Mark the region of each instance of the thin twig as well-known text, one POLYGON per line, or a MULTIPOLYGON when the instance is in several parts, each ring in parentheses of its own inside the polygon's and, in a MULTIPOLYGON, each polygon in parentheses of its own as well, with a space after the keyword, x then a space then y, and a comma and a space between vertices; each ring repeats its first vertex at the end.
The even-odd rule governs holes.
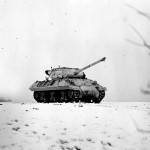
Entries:
POLYGON ((141 39, 144 45, 148 45, 147 44, 145 40, 142 36, 133 26, 129 24, 129 25, 136 33, 141 39))
POLYGON ((145 17, 150 21, 150 15, 147 13, 141 11, 129 4, 125 4, 126 6, 134 10, 139 14, 145 17))
POLYGON ((150 80, 147 84, 147 87, 150 88, 150 80))
MULTIPOLYGON (((144 46, 150 50, 150 46, 149 43, 148 45, 146 41, 142 36, 137 30, 136 28, 131 25, 130 26, 129 24, 130 28, 132 28, 132 31, 133 29, 135 33, 139 36, 143 43, 143 47, 144 46)), ((140 44, 131 40, 126 40, 129 42, 137 45, 142 46, 142 44, 140 44)))
POLYGON ((141 88, 141 92, 145 94, 150 95, 150 90, 148 90, 141 88))
POLYGON ((145 47, 144 45, 136 42, 129 39, 126 39, 126 41, 127 41, 138 46, 145 47))

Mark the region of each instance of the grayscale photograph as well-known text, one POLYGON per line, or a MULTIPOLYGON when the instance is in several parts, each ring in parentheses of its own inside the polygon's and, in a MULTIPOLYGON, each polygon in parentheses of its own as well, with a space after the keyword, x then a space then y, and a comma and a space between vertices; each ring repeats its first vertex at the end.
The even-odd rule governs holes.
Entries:
POLYGON ((51 0, 0 0, 0 150, 150 150, 150 1, 132 0, 51 0))

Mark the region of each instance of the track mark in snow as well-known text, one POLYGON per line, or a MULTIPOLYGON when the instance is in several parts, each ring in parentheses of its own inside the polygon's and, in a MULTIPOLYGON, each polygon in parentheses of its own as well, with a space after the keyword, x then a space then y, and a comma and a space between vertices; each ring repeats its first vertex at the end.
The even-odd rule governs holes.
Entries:
POLYGON ((12 123, 5 123, 8 125, 12 125, 12 123))
POLYGON ((74 146, 72 147, 60 145, 61 150, 83 150, 78 146, 74 146))
POLYGON ((39 132, 35 131, 32 131, 33 134, 37 134, 39 132))
POLYGON ((146 130, 139 128, 139 126, 131 114, 130 116, 132 121, 137 131, 143 133, 150 133, 150 130, 146 130))
POLYGON ((93 138, 88 138, 86 139, 88 142, 95 143, 92 139, 93 138))
POLYGON ((39 108, 33 108, 33 110, 39 110, 39 108))
POLYGON ((109 142, 107 142, 101 141, 101 144, 105 146, 108 146, 106 145, 111 146, 113 145, 109 142))
POLYGON ((18 122, 20 120, 16 119, 14 119, 10 121, 14 122, 18 122))
POLYGON ((81 150, 82 149, 77 146, 75 146, 73 147, 77 150, 81 150))
POLYGON ((59 139, 59 143, 64 144, 68 143, 68 141, 66 140, 59 139))
POLYGON ((30 125, 26 124, 24 126, 28 127, 30 125))
POLYGON ((12 130, 17 131, 21 128, 19 127, 13 127, 12 130))
POLYGON ((67 129, 68 128, 64 128, 65 132, 67 129))
POLYGON ((61 135, 65 135, 67 134, 63 132, 62 134, 61 132, 61 135))
POLYGON ((72 139, 71 140, 71 141, 76 142, 78 140, 74 138, 72 139))

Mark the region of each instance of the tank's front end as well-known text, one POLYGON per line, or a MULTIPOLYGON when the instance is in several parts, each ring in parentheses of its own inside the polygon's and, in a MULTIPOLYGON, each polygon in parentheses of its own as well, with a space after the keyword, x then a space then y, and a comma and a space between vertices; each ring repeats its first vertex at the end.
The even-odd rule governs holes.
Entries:
POLYGON ((91 102, 92 99, 92 102, 99 103, 100 103, 105 96, 105 92, 107 89, 106 88, 102 86, 97 84, 98 85, 83 85, 80 87, 82 91, 83 95, 83 98, 85 102, 91 102))
POLYGON ((29 88, 31 91, 36 91, 38 86, 39 81, 37 81, 33 83, 29 88))

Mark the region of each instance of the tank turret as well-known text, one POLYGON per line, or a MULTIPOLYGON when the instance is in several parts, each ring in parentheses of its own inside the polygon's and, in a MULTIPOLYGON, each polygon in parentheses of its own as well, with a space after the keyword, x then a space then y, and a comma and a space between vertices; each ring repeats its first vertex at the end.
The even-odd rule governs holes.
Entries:
POLYGON ((80 69, 76 68, 69 68, 65 67, 59 68, 61 67, 57 68, 54 68, 50 70, 46 70, 45 72, 51 79, 64 78, 85 78, 85 75, 83 71, 103 61, 105 61, 106 57, 102 57, 104 58, 98 60, 98 61, 95 62, 80 69))
POLYGON ((103 57, 103 58, 80 69, 78 68, 71 68, 63 67, 55 68, 51 68, 51 70, 46 70, 45 72, 48 76, 50 78, 46 78, 46 80, 42 81, 37 81, 31 85, 29 89, 34 92, 33 97, 34 95, 34 99, 38 102, 44 102, 48 103, 53 102, 76 102, 80 101, 85 102, 91 102, 100 103, 105 96, 105 91, 108 90, 104 87, 100 85, 95 81, 88 79, 83 71, 103 61, 105 61, 106 57, 103 57))

